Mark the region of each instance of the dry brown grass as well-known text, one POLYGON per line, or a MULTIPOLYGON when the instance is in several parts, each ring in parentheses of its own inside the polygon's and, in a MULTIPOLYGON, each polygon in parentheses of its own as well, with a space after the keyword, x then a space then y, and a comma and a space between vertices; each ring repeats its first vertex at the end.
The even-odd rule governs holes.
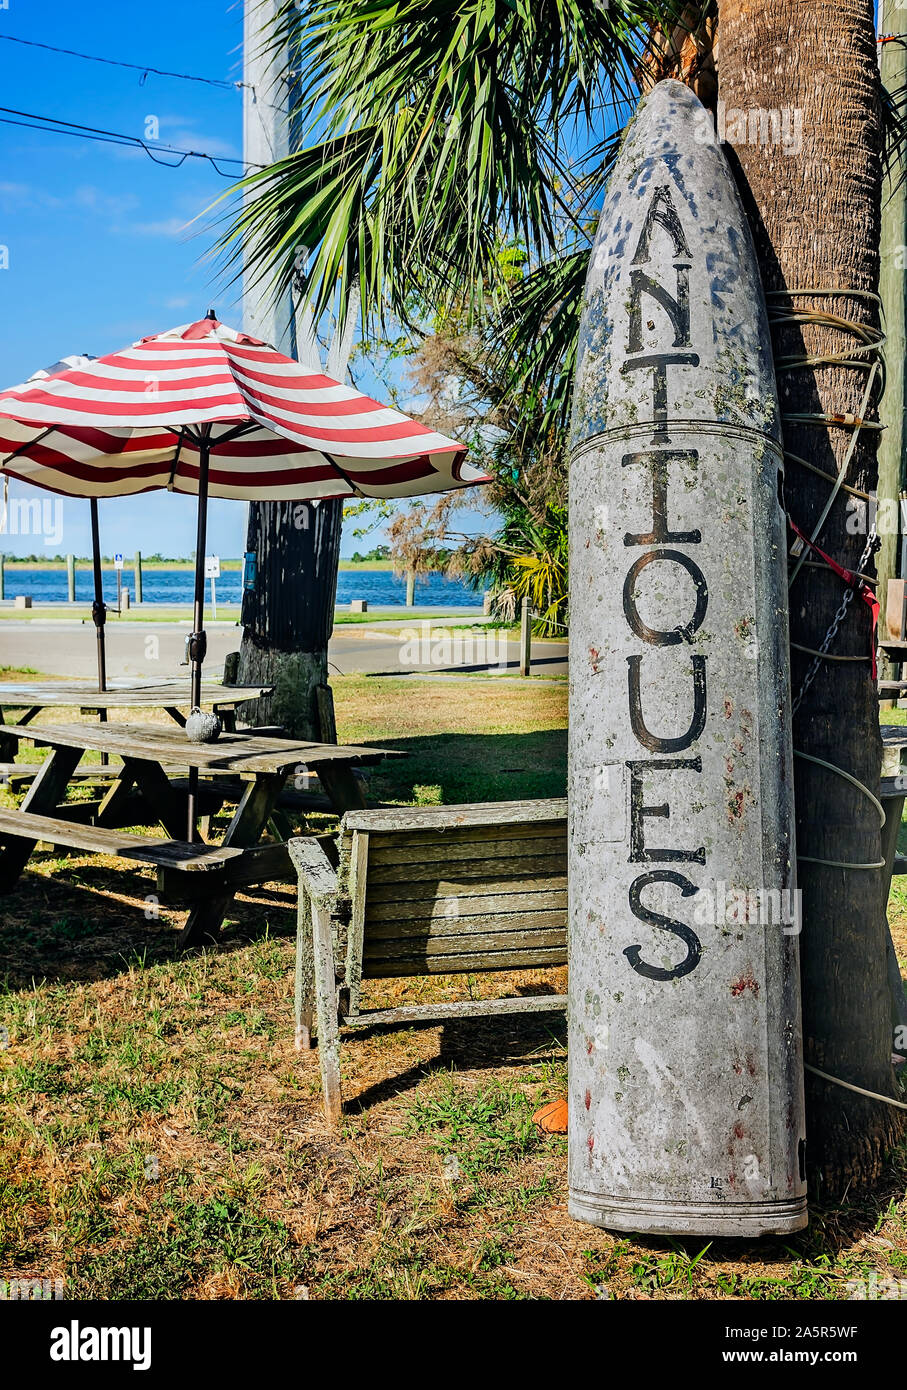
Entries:
MULTIPOLYGON (((0 1153, 0 1277, 62 1277, 73 1297, 221 1299, 244 1298, 842 1298, 855 1276, 907 1277, 907 1165, 896 1158, 880 1191, 814 1217, 810 1232, 786 1242, 711 1242, 677 1241, 619 1239, 567 1219, 564 1139, 540 1135, 530 1122, 533 1108, 564 1090, 564 1022, 556 1015, 453 1023, 347 1038, 342 1053, 347 1112, 341 1137, 328 1132, 321 1112, 317 1053, 296 1054, 292 1044, 293 893, 277 884, 237 900, 218 949, 179 958, 173 947, 182 912, 146 916, 153 876, 113 860, 38 856, 14 893, 0 902, 0 947, 8 980, 0 1001, 0 1088, 4 1116, 0 1153)), ((462 693, 427 683, 351 679, 336 683, 341 737, 409 747, 413 758, 382 771, 379 795, 443 800, 550 794, 563 789, 564 690, 556 687, 464 687, 462 693)), ((525 986, 563 990, 563 972, 371 983, 366 1006, 510 993, 525 986)), ((897 949, 907 956, 907 911, 896 919, 897 949)))

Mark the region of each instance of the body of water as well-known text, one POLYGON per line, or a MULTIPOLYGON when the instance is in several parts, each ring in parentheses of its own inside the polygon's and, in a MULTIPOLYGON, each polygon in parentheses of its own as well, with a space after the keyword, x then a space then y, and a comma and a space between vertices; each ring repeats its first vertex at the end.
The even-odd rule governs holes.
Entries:
MULTIPOLYGON (((405 580, 387 571, 341 571, 338 576, 337 604, 348 607, 352 599, 366 599, 371 607, 403 606, 405 602, 405 580)), ((67 599, 67 577, 65 568, 35 568, 7 570, 5 576, 5 598, 11 599, 20 594, 30 595, 35 602, 65 603, 67 599)), ((193 596, 194 576, 190 570, 148 569, 143 571, 143 602, 191 606, 193 596)), ((416 581, 415 603, 424 606, 482 606, 482 594, 455 580, 432 574, 416 581)), ((216 583, 217 602, 225 604, 239 604, 241 595, 241 574, 239 570, 224 571, 216 583)), ((93 598, 93 575, 90 570, 76 569, 75 584, 77 602, 90 603, 93 598)), ((104 600, 115 605, 117 592, 116 570, 104 568, 104 600)), ((131 567, 122 571, 123 586, 135 602, 134 576, 131 567)), ((206 603, 210 604, 211 582, 206 580, 206 603)))

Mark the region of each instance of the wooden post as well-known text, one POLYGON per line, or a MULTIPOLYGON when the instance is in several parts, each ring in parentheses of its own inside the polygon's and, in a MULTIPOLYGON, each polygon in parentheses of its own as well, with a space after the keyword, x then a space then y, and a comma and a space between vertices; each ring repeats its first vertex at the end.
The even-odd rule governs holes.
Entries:
POLYGON ((333 696, 333 692, 330 685, 316 687, 315 693, 319 727, 319 736, 322 743, 336 744, 338 741, 333 696))
POLYGON ((75 562, 73 554, 67 554, 66 558, 67 578, 67 594, 68 602, 72 604, 75 600, 75 562))
POLYGON ((324 905, 312 901, 312 919, 315 995, 319 1057, 322 1079, 325 1116, 331 1128, 339 1128, 342 1118, 342 1097, 339 1058, 339 1035, 337 1015, 337 997, 330 913, 324 905))
POLYGON ((299 875, 299 901, 297 929, 296 1020, 296 1047, 305 1051, 311 1046, 312 996, 314 992, 319 1057, 326 1118, 333 1128, 339 1127, 342 1119, 342 1100, 339 1053, 338 1001, 331 923, 331 905, 336 895, 337 883, 336 876, 319 845, 312 839, 298 838, 289 840, 289 853, 299 875))
POLYGON ((232 652, 227 654, 224 661, 223 684, 226 686, 234 686, 238 684, 239 652, 232 652))
POLYGON ((521 604, 520 635, 520 677, 526 677, 530 674, 531 656, 531 616, 528 597, 523 597, 521 604))
POLYGON ((311 906, 301 881, 298 888, 297 915, 296 966, 294 992, 295 1016, 295 1047, 297 1051, 311 1050, 312 1040, 314 982, 313 940, 310 918, 311 906))
POLYGON ((142 573, 142 557, 140 551, 136 551, 134 558, 134 572, 135 600, 137 604, 141 604, 143 600, 142 573))
MULTIPOLYGON (((887 338, 884 350, 886 386, 879 408, 879 418, 884 427, 878 446, 878 521, 881 544, 876 560, 880 596, 884 602, 887 582, 899 573, 898 530, 899 494, 905 483, 904 451, 905 445, 904 413, 907 406, 907 374, 905 370, 905 324, 907 320, 907 278, 904 271, 907 252, 907 188, 895 167, 890 178, 883 181, 879 287, 887 338)), ((880 68, 882 84, 890 96, 907 83, 907 45, 891 42, 880 45, 880 68)), ((903 30, 901 0, 883 0, 880 33, 898 34, 903 30)), ((895 679, 901 674, 896 664, 883 657, 879 674, 882 679, 895 679)), ((883 701, 883 709, 897 702, 883 701)))
POLYGON ((0 553, 0 600, 5 599, 5 558, 4 554, 0 553))
POLYGON ((889 578, 885 595, 885 631, 889 641, 903 641, 907 630, 907 584, 907 580, 889 578))

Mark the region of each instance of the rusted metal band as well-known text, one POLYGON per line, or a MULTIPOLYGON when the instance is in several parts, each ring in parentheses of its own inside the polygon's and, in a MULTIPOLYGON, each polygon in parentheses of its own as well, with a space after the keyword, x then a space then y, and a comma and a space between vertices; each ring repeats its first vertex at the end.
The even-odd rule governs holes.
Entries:
MULTIPOLYGON (((676 421, 672 417, 670 424, 670 436, 680 434, 701 436, 710 434, 722 439, 733 438, 744 442, 760 444, 779 461, 783 463, 784 451, 778 440, 765 432, 744 426, 729 425, 711 420, 680 419, 676 421)), ((569 456, 571 461, 582 457, 592 449, 611 443, 618 443, 622 440, 651 439, 653 431, 652 422, 648 421, 632 425, 616 426, 586 437, 572 448, 569 456)))

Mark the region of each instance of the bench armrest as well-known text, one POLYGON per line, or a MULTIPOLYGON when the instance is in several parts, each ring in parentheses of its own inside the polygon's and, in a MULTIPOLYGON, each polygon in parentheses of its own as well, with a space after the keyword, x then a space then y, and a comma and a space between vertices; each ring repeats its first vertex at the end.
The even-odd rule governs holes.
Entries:
POLYGON ((320 843, 314 838, 292 838, 286 843, 301 884, 315 906, 329 908, 337 894, 337 875, 320 843))

